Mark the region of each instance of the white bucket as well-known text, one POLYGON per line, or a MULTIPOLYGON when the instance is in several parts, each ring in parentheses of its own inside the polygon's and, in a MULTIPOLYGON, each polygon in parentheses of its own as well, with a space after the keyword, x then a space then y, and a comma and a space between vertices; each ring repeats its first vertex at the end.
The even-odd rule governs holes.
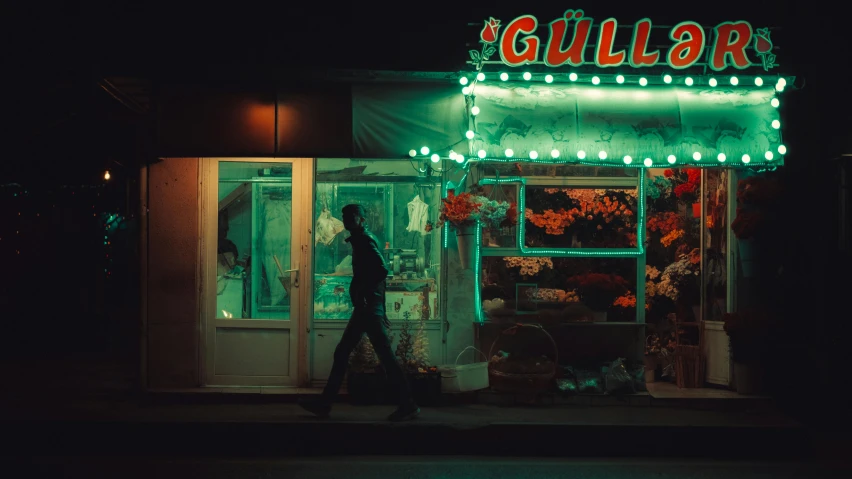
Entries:
POLYGON ((480 390, 489 388, 488 362, 481 362, 464 365, 457 364, 462 354, 472 349, 478 352, 484 357, 483 353, 472 346, 468 346, 457 357, 455 364, 449 365, 442 365, 437 368, 441 374, 441 388, 443 393, 460 393, 480 390))

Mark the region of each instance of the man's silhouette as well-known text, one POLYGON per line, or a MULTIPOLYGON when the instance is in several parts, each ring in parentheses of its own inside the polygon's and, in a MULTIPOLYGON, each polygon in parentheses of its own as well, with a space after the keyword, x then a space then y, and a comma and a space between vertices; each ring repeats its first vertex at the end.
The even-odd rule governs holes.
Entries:
POLYGON ((411 398, 408 384, 401 367, 395 359, 387 332, 389 325, 385 310, 385 282, 389 271, 386 266, 384 258, 379 249, 379 241, 367 228, 364 209, 361 205, 351 204, 343 208, 343 225, 352 235, 346 240, 352 247, 352 261, 353 275, 349 293, 354 309, 352 316, 334 353, 333 366, 323 393, 319 399, 303 402, 302 407, 319 417, 328 417, 332 403, 339 390, 344 378, 350 355, 365 333, 371 342, 377 355, 389 378, 399 390, 399 408, 388 417, 393 421, 400 421, 412 419, 421 411, 411 398))

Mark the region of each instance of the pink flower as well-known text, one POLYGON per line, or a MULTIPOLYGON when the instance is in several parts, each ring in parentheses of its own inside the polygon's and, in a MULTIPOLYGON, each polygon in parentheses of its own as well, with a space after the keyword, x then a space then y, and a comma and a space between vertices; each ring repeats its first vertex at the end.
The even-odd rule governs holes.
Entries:
POLYGON ((484 26, 480 34, 481 42, 489 44, 496 42, 498 38, 498 31, 500 27, 500 20, 494 19, 492 16, 489 20, 484 22, 484 26))

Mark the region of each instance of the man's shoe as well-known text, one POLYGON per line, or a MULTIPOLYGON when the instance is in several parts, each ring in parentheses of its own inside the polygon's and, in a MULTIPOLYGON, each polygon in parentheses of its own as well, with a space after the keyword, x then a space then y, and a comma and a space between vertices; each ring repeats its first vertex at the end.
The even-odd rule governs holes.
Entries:
POLYGON ((411 405, 401 406, 389 416, 388 420, 395 422, 406 421, 411 420, 417 417, 420 413, 420 408, 414 404, 409 404, 411 405))
POLYGON ((328 418, 331 410, 331 406, 324 402, 320 400, 314 399, 305 400, 299 401, 299 405, 305 410, 311 413, 320 418, 328 418))

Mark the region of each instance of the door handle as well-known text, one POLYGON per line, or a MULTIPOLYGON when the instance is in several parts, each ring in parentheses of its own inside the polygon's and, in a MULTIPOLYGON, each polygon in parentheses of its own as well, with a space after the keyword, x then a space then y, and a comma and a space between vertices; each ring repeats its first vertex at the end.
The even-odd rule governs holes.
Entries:
POLYGON ((283 271, 286 273, 290 273, 295 272, 295 277, 293 280, 293 285, 298 288, 299 286, 300 274, 300 270, 301 269, 298 268, 294 269, 287 270, 283 271))

